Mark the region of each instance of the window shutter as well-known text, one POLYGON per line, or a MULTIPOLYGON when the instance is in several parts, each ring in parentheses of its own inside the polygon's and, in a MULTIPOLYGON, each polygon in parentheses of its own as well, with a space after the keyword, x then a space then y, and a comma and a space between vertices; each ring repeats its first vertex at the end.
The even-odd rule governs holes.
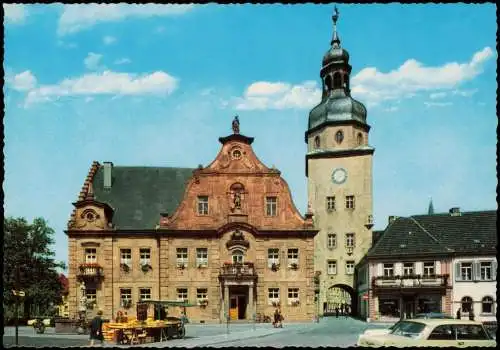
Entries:
POLYGON ((494 261, 492 263, 492 280, 497 280, 496 275, 497 267, 497 263, 498 262, 494 261))
POLYGON ((475 281, 480 280, 480 262, 473 262, 472 280, 475 281))
POLYGON ((455 265, 455 280, 457 281, 461 281, 461 265, 458 261, 455 265))

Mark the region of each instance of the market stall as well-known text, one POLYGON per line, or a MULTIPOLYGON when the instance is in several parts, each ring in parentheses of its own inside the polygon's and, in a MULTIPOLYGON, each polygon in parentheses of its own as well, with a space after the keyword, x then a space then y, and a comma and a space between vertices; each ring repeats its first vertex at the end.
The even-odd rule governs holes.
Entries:
POLYGON ((137 344, 155 342, 160 342, 171 339, 175 337, 180 339, 185 337, 185 329, 184 324, 188 322, 186 315, 186 308, 194 305, 184 301, 161 301, 149 300, 147 301, 142 301, 137 304, 137 317, 133 319, 122 322, 107 323, 103 325, 103 332, 106 340, 111 341, 117 344, 137 344), (181 317, 168 317, 168 308, 178 307, 182 308, 181 317), (154 307, 154 317, 147 317, 148 310, 151 305, 154 307))

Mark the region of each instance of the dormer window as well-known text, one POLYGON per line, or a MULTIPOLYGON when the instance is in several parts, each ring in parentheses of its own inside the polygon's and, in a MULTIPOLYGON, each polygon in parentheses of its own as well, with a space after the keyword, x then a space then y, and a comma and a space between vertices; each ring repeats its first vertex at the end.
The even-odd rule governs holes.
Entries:
POLYGON ((343 132, 340 130, 338 130, 335 135, 335 139, 338 144, 341 144, 343 140, 344 136, 343 137, 343 132))
POLYGON ((336 89, 341 88, 341 74, 339 72, 335 72, 333 76, 333 88, 336 89))
POLYGON ((198 214, 201 215, 208 215, 208 196, 198 196, 198 214))
POLYGON ((316 149, 320 147, 320 140, 319 136, 316 136, 314 139, 314 146, 316 149))

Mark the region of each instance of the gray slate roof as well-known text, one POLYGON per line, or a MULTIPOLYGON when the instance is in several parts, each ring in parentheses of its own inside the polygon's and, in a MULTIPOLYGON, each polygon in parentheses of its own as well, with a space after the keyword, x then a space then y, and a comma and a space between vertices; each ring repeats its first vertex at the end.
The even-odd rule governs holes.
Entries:
POLYGON ((160 214, 166 212, 173 214, 183 198, 187 182, 192 176, 193 169, 187 168, 159 167, 138 167, 112 166, 112 186, 110 190, 104 190, 103 177, 103 168, 101 164, 93 179, 92 186, 95 200, 106 203, 114 209, 113 223, 117 229, 154 229, 159 222, 160 214))
POLYGON ((389 225, 375 244, 367 254, 369 258, 408 255, 439 254, 487 254, 496 253, 497 238, 496 227, 496 211, 478 211, 476 212, 464 212, 459 216, 452 216, 448 214, 420 215, 409 217, 399 218, 389 225))

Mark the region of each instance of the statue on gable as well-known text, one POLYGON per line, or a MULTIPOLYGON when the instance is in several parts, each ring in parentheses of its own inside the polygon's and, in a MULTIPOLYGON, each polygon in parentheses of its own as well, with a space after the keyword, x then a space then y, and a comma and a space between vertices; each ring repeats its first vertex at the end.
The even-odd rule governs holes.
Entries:
POLYGON ((232 124, 232 129, 234 134, 239 134, 240 130, 239 125, 240 127, 239 118, 238 116, 235 116, 233 121, 232 124))

